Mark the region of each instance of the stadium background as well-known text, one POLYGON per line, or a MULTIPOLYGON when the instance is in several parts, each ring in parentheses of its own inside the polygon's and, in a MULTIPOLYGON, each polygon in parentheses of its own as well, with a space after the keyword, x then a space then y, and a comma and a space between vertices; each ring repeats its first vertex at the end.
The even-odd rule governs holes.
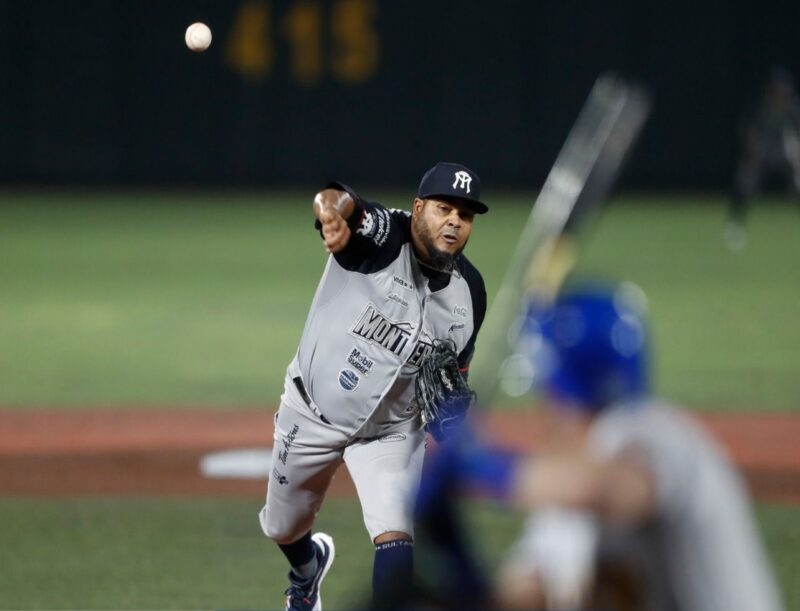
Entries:
MULTIPOLYGON (((461 160, 480 172, 493 213, 479 220, 469 254, 484 272, 490 297, 496 290, 526 214, 597 73, 608 68, 643 80, 655 94, 655 111, 617 193, 582 254, 580 269, 634 279, 649 293, 658 348, 657 389, 713 417, 730 412, 797 416, 800 393, 800 327, 796 320, 800 291, 800 212, 778 193, 760 200, 753 211, 748 249, 730 254, 722 243, 725 198, 734 165, 742 110, 757 97, 771 65, 799 71, 795 33, 800 7, 789 3, 610 3, 509 2, 491 12, 479 1, 426 3, 339 0, 125 3, 0 0, 0 512, 0 608, 259 608, 279 605, 286 568, 257 528, 262 484, 254 481, 235 494, 180 490, 155 494, 132 466, 148 464, 166 479, 172 461, 194 460, 195 446, 155 447, 157 440, 191 430, 192 421, 215 419, 220 449, 250 417, 269 419, 325 258, 309 223, 310 196, 328 178, 343 178, 390 205, 406 207, 421 172, 438 159, 461 160), (135 451, 111 449, 95 436, 81 445, 59 428, 65 418, 97 435, 130 432, 134 418, 157 426, 135 451), (208 22, 216 37, 209 52, 195 56, 183 47, 183 30, 194 19, 208 22), (113 494, 90 479, 99 464, 119 487, 113 494), (107 428, 84 424, 87 413, 107 428)), ((326 504, 319 522, 338 538, 340 557, 326 586, 326 607, 352 606, 368 585, 371 551, 353 499, 344 494, 326 504)), ((800 609, 800 510, 772 494, 758 503, 758 516, 790 609, 800 609)), ((490 566, 513 535, 519 519, 477 504, 472 510, 490 566)), ((798 495, 798 453, 789 451, 776 477, 783 499, 798 495)), ((777 445, 785 435, 757 439, 761 446, 777 445)), ((252 438, 271 441, 268 426, 252 438)))

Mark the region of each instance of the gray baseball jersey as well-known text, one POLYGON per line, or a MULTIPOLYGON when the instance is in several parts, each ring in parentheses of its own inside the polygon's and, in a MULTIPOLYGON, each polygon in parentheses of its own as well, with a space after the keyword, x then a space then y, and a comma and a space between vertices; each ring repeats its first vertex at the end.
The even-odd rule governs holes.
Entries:
POLYGON ((279 541, 292 541, 311 528, 333 474, 342 461, 346 463, 358 491, 367 529, 373 539, 382 533, 393 531, 413 534, 413 501, 423 463, 424 437, 419 416, 413 404, 414 378, 419 362, 431 349, 432 339, 451 338, 456 344, 462 369, 468 366, 485 312, 486 298, 482 278, 465 257, 459 256, 452 274, 423 267, 412 252, 410 214, 363 201, 354 191, 338 182, 328 186, 349 192, 357 206, 348 221, 352 234, 345 250, 330 256, 310 309, 297 353, 288 368, 280 408, 276 418, 271 472, 265 505, 259 517, 265 535, 279 541))
POLYGON ((474 350, 475 339, 485 313, 486 297, 482 277, 462 254, 451 274, 421 266, 413 252, 410 213, 386 209, 378 204, 364 201, 350 187, 333 182, 328 186, 347 191, 356 200, 356 209, 348 221, 353 233, 347 247, 329 258, 311 306, 297 353, 288 370, 292 377, 300 377, 308 394, 328 421, 339 430, 360 437, 369 437, 417 426, 419 420, 413 405, 415 373, 421 360, 431 349, 433 339, 449 338, 455 342, 461 367, 466 368, 474 350))
MULTIPOLYGON (((747 496, 738 476, 716 444, 685 414, 657 402, 613 407, 601 413, 593 424, 591 434, 592 445, 600 455, 610 457, 633 451, 643 457, 653 475, 657 497, 656 518, 634 535, 637 542, 644 543, 645 557, 656 561, 658 575, 672 600, 661 600, 656 607, 696 611, 773 611, 781 608, 777 591, 761 541, 754 524, 747 496)), ((613 532, 606 542, 613 549, 613 532)))

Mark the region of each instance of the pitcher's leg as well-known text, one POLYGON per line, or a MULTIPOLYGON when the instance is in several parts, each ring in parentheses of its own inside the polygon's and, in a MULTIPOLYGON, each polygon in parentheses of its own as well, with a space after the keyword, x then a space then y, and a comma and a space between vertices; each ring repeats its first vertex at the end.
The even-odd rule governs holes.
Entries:
POLYGON ((336 468, 341 464, 343 436, 308 412, 304 406, 296 406, 290 401, 284 400, 276 418, 272 462, 265 505, 260 514, 260 523, 265 535, 281 545, 293 543, 302 537, 310 530, 336 468))
POLYGON ((288 606, 303 608, 317 608, 321 603, 319 588, 333 561, 335 552, 332 539, 324 533, 312 534, 311 529, 333 475, 341 463, 345 437, 310 411, 306 405, 299 402, 287 392, 282 398, 281 407, 275 419, 275 429, 271 471, 269 477, 266 504, 258 516, 264 534, 274 540, 289 562, 289 587, 286 591, 288 606))
POLYGON ((409 433, 396 433, 368 441, 364 440, 351 445, 345 450, 344 458, 357 489, 367 529, 375 545, 375 555, 373 569, 373 607, 380 608, 397 599, 397 588, 409 587, 413 578, 413 506, 420 478, 424 454, 424 432, 418 431, 409 433))

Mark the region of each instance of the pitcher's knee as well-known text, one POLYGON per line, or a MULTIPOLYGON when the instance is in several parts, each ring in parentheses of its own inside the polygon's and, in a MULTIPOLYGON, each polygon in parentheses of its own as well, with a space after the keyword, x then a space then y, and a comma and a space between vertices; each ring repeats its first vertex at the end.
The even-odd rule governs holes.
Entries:
POLYGON ((264 506, 259 514, 259 520, 263 533, 269 538, 282 545, 292 543, 300 538, 311 529, 313 522, 313 515, 305 516, 275 515, 276 512, 270 510, 268 506, 264 506))

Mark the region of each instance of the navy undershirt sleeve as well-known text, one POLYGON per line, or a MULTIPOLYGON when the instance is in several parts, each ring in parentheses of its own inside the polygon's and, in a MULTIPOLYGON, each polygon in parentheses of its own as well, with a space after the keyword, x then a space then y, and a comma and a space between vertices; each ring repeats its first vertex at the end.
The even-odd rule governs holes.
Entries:
MULTIPOLYGON (((379 203, 367 201, 361 198, 355 190, 340 182, 330 182, 326 187, 347 192, 354 200, 356 205, 353 213, 347 220, 352 233, 347 246, 341 251, 333 255, 335 259, 346 270, 369 274, 385 268, 399 256, 403 244, 410 240, 410 221, 407 214, 401 211, 387 209, 379 203)), ((321 231, 321 224, 316 220, 316 228, 321 231)))
POLYGON ((466 257, 460 255, 458 264, 463 276, 467 283, 470 291, 472 301, 473 321, 473 332, 465 347, 458 356, 458 360, 459 366, 465 374, 474 353, 477 336, 485 317, 487 306, 487 300, 485 286, 482 276, 466 257))

